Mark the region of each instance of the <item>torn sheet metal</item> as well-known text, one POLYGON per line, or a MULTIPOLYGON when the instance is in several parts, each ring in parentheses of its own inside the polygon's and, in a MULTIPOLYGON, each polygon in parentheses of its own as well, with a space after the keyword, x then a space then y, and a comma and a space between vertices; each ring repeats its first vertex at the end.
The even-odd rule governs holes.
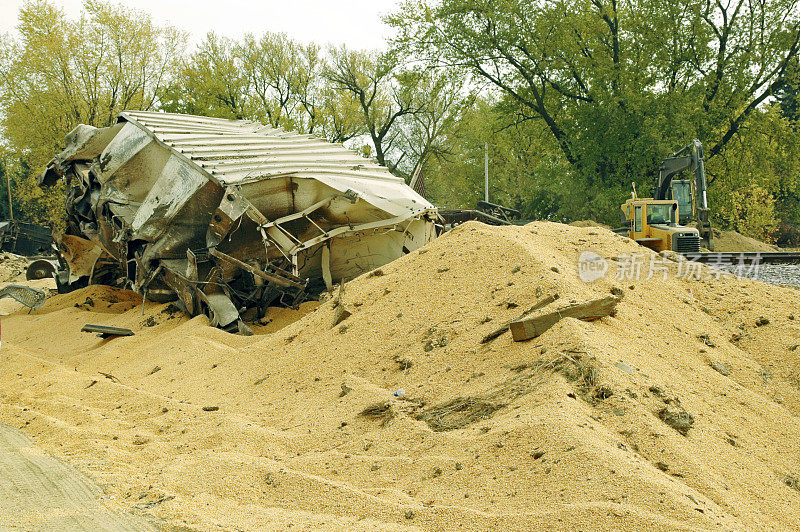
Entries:
POLYGON ((81 124, 67 136, 66 149, 51 161, 39 181, 45 187, 64 177, 67 181, 67 232, 58 240, 70 275, 61 274, 63 288, 94 282, 126 286, 156 301, 180 300, 192 314, 206 313, 214 324, 229 330, 246 330, 242 316, 260 317, 270 304, 292 305, 314 293, 378 267, 427 243, 437 235, 440 227, 437 209, 386 169, 343 147, 312 136, 293 133, 252 122, 153 112, 124 111, 114 126, 99 129, 81 124))
POLYGON ((21 303, 31 309, 37 309, 46 301, 46 295, 43 291, 30 287, 10 284, 0 288, 0 299, 6 297, 10 297, 21 303))

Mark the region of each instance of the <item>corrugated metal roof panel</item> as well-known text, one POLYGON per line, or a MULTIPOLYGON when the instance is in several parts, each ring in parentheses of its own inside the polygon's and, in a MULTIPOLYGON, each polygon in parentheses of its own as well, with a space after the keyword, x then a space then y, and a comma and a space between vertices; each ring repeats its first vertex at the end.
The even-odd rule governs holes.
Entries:
POLYGON ((143 128, 156 139, 184 155, 210 175, 224 183, 231 184, 259 177, 264 178, 290 173, 310 177, 317 175, 338 175, 345 178, 370 179, 384 181, 404 181, 390 173, 387 169, 338 144, 333 144, 312 135, 294 133, 264 125, 253 121, 221 119, 188 115, 141 111, 126 111, 120 114, 120 121, 132 122, 143 128))
MULTIPOLYGON (((158 133, 157 130, 153 132, 158 134, 159 139, 166 143, 183 146, 196 146, 201 148, 211 146, 257 147, 289 148, 294 147, 310 147, 329 148, 336 145, 319 141, 305 140, 282 139, 274 137, 270 138, 236 135, 227 135, 221 134, 217 136, 211 136, 167 135, 158 133)), ((338 151, 342 151, 340 146, 338 151)), ((355 156, 356 154, 349 152, 355 156)))

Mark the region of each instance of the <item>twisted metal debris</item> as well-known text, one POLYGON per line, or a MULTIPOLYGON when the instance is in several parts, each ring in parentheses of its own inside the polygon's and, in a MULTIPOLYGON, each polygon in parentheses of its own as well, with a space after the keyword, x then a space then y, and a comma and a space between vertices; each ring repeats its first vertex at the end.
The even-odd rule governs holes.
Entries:
POLYGON ((180 300, 190 314, 207 313, 213 325, 247 334, 242 314, 261 316, 269 305, 293 305, 311 294, 380 266, 429 242, 440 230, 436 208, 386 169, 342 147, 311 136, 287 132, 252 122, 163 113, 124 111, 115 125, 100 129, 81 124, 67 136, 65 150, 52 160, 39 180, 46 187, 65 177, 67 184, 67 230, 57 236, 62 266, 56 277, 61 292, 92 283, 126 286, 156 301, 180 300))

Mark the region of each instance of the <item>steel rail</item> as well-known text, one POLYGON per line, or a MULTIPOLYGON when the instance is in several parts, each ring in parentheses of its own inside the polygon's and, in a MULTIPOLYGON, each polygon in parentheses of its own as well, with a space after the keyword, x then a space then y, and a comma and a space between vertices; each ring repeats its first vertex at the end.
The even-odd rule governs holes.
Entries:
POLYGON ((751 264, 755 262, 763 264, 800 262, 800 252, 702 252, 698 253, 684 253, 683 256, 692 261, 708 264, 738 264, 740 263, 751 264))

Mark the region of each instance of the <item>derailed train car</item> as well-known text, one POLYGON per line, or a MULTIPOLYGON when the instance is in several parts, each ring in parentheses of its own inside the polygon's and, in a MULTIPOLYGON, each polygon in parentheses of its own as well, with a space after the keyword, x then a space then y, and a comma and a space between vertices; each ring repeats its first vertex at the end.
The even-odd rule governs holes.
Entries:
POLYGON ((57 237, 63 268, 57 275, 58 286, 64 291, 90 283, 126 286, 157 302, 179 299, 191 315, 206 313, 213 324, 231 331, 248 332, 240 316, 249 308, 261 316, 268 305, 291 305, 310 295, 374 269, 435 239, 440 227, 436 208, 384 168, 336 144, 252 122, 153 112, 130 111, 121 113, 116 124, 106 129, 80 125, 67 136, 66 149, 51 161, 39 181, 47 188, 63 177, 67 180, 67 230, 57 237))

